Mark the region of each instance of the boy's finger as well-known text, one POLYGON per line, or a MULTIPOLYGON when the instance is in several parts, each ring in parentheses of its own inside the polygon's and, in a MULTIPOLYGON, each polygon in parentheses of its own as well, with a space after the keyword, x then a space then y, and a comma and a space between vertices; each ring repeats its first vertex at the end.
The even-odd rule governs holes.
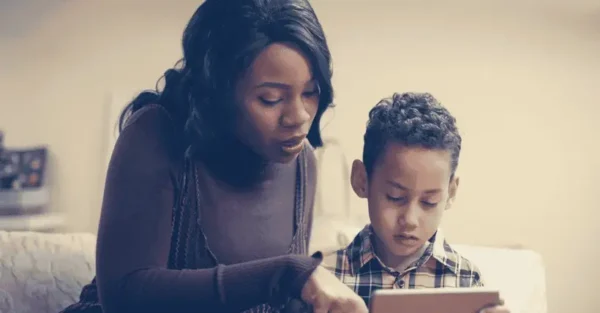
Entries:
POLYGON ((478 311, 478 313, 510 313, 510 311, 507 307, 499 305, 493 305, 484 308, 478 311))

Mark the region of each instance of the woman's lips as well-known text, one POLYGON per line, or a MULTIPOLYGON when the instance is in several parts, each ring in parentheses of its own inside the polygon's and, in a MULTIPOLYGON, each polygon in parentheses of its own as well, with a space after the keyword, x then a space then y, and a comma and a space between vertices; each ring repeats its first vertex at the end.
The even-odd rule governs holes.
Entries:
POLYGON ((299 135, 301 136, 296 136, 284 141, 281 141, 280 144, 281 149, 284 153, 292 155, 295 154, 299 153, 303 148, 304 144, 305 135, 299 135))

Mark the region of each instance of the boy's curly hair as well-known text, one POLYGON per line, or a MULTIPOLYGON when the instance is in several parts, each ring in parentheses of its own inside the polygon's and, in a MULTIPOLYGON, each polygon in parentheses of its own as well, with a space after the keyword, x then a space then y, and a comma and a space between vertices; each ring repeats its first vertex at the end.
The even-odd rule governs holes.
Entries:
POLYGON ((456 120, 447 109, 443 106, 429 93, 411 93, 394 93, 393 97, 382 99, 369 113, 369 118, 364 138, 363 159, 368 175, 372 173, 375 163, 382 153, 389 142, 395 142, 410 147, 421 147, 429 149, 451 150, 451 172, 453 176, 458 165, 462 139, 456 125, 456 120))

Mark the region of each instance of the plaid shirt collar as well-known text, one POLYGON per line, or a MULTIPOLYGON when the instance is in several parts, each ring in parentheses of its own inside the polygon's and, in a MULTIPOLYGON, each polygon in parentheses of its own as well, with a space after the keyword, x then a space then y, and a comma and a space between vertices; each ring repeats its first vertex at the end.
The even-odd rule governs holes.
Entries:
MULTIPOLYGON (((367 224, 358 234, 352 242, 348 245, 346 249, 352 275, 358 275, 363 268, 370 262, 379 262, 382 267, 392 272, 396 270, 388 268, 375 253, 374 247, 372 243, 373 230, 371 225, 367 224)), ((410 269, 418 268, 426 262, 432 257, 452 271, 453 273, 458 274, 456 265, 458 261, 459 256, 450 246, 445 239, 441 229, 438 229, 434 235, 425 243, 426 247, 422 256, 408 268, 410 269)))

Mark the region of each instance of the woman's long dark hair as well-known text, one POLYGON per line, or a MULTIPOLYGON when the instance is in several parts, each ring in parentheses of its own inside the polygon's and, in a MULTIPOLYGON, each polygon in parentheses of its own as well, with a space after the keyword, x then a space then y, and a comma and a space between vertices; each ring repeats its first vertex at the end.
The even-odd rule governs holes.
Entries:
POLYGON ((322 27, 311 6, 307 0, 206 0, 192 16, 183 34, 183 59, 173 68, 164 72, 164 88, 140 93, 124 110, 120 116, 119 129, 122 130, 129 115, 147 104, 159 104, 166 108, 181 128, 185 143, 187 156, 201 159, 215 177, 234 186, 243 186, 256 181, 262 172, 264 160, 237 139, 233 131, 236 114, 234 95, 236 81, 241 77, 261 51, 274 42, 285 42, 294 44, 302 50, 311 63, 313 75, 320 89, 320 101, 316 116, 308 134, 308 139, 313 147, 318 148, 323 144, 320 132, 320 120, 325 110, 332 105, 333 95, 331 80, 332 74, 330 53, 322 27))

